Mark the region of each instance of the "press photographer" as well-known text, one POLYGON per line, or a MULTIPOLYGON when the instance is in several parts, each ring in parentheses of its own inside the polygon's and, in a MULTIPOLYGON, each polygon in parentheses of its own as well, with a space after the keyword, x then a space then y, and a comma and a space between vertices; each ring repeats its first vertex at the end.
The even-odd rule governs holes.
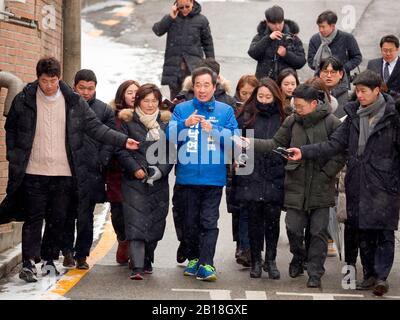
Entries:
POLYGON ((258 33, 253 39, 247 54, 254 59, 258 61, 256 72, 256 76, 259 80, 264 77, 269 77, 275 80, 281 71, 286 68, 300 69, 306 64, 305 52, 301 40, 298 38, 299 28, 296 22, 284 19, 284 12, 282 8, 278 6, 274 6, 266 10, 265 15, 266 19, 260 22, 257 29, 258 33))

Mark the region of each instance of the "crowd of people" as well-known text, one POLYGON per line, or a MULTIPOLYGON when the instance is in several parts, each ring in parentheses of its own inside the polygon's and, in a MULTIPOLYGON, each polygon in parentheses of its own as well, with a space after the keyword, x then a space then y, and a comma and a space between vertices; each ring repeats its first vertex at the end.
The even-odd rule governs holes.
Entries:
POLYGON ((28 282, 37 282, 36 263, 43 261, 42 273, 47 276, 50 266, 58 272, 54 263, 62 252, 64 268, 89 269, 87 261, 93 241, 93 216, 96 203, 110 202, 112 223, 118 240, 116 262, 129 265, 132 280, 141 280, 153 271, 157 243, 163 238, 169 206, 169 174, 173 171, 176 176, 172 199, 174 223, 179 244, 176 257, 178 263, 188 262, 183 274, 205 281, 216 281, 217 275, 214 259, 218 236, 219 207, 225 185, 228 212, 232 213, 232 235, 236 245, 235 258, 238 264, 249 269, 250 278, 261 278, 263 269, 274 281, 282 278, 276 262, 282 210, 286 212, 286 229, 293 258, 289 265, 289 276, 294 278, 308 272, 307 287, 319 289, 332 236, 328 231, 331 208, 346 208, 336 210, 345 226, 345 263, 355 268, 359 250, 363 271, 357 289, 364 290, 373 289, 374 294, 381 296, 389 290, 388 278, 394 259, 394 232, 398 226, 400 203, 400 116, 398 111, 400 91, 399 39, 394 35, 383 36, 379 44, 383 56, 368 62, 368 68, 353 79, 351 72, 361 64, 362 56, 355 37, 336 28, 337 15, 329 10, 320 14, 316 21, 320 31, 311 37, 307 58, 299 36, 300 28, 296 22, 286 19, 282 7, 268 7, 247 52, 257 63, 255 74, 242 75, 233 96, 216 60, 209 23, 196 0, 177 0, 169 13, 152 27, 157 36, 168 35, 161 84, 170 86, 170 101, 166 103, 157 85, 128 80, 120 85, 110 106, 96 98, 97 77, 93 71, 84 69, 76 73, 73 89, 61 80, 61 65, 55 58, 42 58, 37 65, 37 80, 27 85, 14 100, 5 124, 9 173, 7 196, 1 205, 1 222, 18 216, 23 219, 22 246, 23 265, 19 277, 28 282), (307 63, 316 74, 302 84, 296 72, 307 63), (241 174, 240 169, 252 163, 251 173, 241 174), (288 148, 283 156, 276 151, 280 148, 288 148), (42 237, 43 220, 46 228, 42 237))

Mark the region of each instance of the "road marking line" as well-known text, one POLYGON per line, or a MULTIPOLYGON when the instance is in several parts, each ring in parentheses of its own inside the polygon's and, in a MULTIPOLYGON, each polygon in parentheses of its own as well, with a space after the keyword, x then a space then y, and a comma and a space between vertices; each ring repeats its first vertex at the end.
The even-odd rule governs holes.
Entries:
POLYGON ((265 291, 245 291, 246 299, 249 300, 267 300, 267 296, 265 291))
POLYGON ((223 290, 213 289, 209 290, 205 289, 171 289, 172 291, 183 292, 205 292, 210 294, 211 301, 212 300, 232 300, 231 295, 231 290, 223 290))
POLYGON ((111 250, 114 245, 116 241, 116 237, 110 219, 105 225, 103 234, 94 250, 90 254, 87 260, 89 266, 89 270, 83 270, 73 269, 67 272, 48 292, 56 294, 63 296, 73 288, 94 266, 97 262, 101 259, 111 250))
POLYGON ((313 297, 313 300, 334 300, 334 297, 353 297, 364 298, 364 295, 350 294, 345 294, 325 293, 306 293, 286 292, 276 292, 276 295, 296 296, 308 296, 313 297))

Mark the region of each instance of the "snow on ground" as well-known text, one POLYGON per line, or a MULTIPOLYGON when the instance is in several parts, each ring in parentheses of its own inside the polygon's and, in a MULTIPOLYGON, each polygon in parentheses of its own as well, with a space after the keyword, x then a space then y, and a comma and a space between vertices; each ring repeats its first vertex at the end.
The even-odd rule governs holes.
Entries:
MULTIPOLYGON (((8 279, 6 284, 0 286, 0 300, 55 300, 66 299, 65 297, 49 292, 49 291, 59 279, 61 279, 68 270, 62 266, 62 259, 55 262, 56 268, 60 271, 61 275, 57 276, 51 274, 45 277, 41 277, 41 263, 36 265, 38 273, 38 282, 34 283, 27 283, 19 278, 18 273, 8 279)), ((107 203, 103 205, 99 205, 96 209, 96 213, 94 217, 94 242, 98 240, 103 232, 105 223, 110 207, 111 206, 107 203)), ((21 246, 20 244, 12 250, 17 253, 21 252, 21 246)))
POLYGON ((137 80, 141 84, 150 82, 160 86, 160 79, 162 71, 163 59, 163 53, 149 48, 134 48, 124 44, 117 43, 106 37, 102 36, 95 36, 94 27, 89 22, 82 21, 82 68, 91 69, 95 72, 98 80, 97 93, 97 97, 105 102, 110 102, 114 97, 119 85, 124 81, 130 79, 137 80))

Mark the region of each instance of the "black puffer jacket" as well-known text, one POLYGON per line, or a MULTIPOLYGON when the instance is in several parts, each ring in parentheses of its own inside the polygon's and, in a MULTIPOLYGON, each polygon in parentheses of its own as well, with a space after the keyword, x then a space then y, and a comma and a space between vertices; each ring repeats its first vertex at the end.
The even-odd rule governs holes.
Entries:
POLYGON ((304 159, 330 157, 340 152, 347 150, 347 172, 345 178, 346 206, 348 223, 361 229, 397 230, 399 217, 400 203, 400 117, 394 106, 394 102, 390 96, 385 95, 386 108, 383 116, 376 125, 367 142, 365 150, 361 156, 357 156, 358 148, 360 121, 357 111, 359 107, 359 102, 351 102, 345 106, 345 110, 348 116, 343 123, 331 136, 329 141, 321 144, 304 146, 301 150, 304 159))
MULTIPOLYGON (((132 138, 142 142, 139 150, 135 151, 121 150, 118 155, 118 159, 124 172, 122 183, 123 204, 126 236, 127 240, 143 240, 147 242, 159 241, 163 237, 166 224, 166 219, 169 207, 169 190, 168 177, 173 165, 168 163, 160 164, 161 163, 151 164, 158 167, 162 173, 162 178, 154 182, 153 186, 143 182, 134 177, 134 172, 141 169, 148 173, 150 164, 147 162, 146 154, 149 148, 158 142, 146 141, 148 130, 140 121, 138 115, 130 109, 125 109, 120 112, 119 117, 123 120, 121 126, 120 130, 132 138)), ((165 131, 170 115, 169 111, 163 111, 158 119, 162 131, 165 131)), ((169 147, 164 138, 159 140, 160 144, 169 147)), ((164 150, 163 155, 165 155, 168 162, 168 150, 164 150)))
MULTIPOLYGON (((96 203, 102 203, 106 201, 105 178, 105 169, 109 163, 113 152, 113 146, 103 144, 86 135, 85 136, 85 148, 87 148, 88 156, 88 172, 89 170, 91 200, 96 203)), ((94 97, 88 103, 91 109, 95 112, 98 119, 104 124, 113 129, 115 129, 115 120, 114 113, 110 106, 94 97)))
POLYGON ((305 52, 301 40, 295 35, 292 34, 299 29, 293 31, 293 21, 285 22, 283 33, 291 35, 293 40, 284 45, 287 49, 287 54, 283 58, 276 54, 279 46, 284 44, 282 41, 270 39, 271 30, 267 26, 265 20, 260 22, 257 28, 257 34, 252 41, 248 52, 249 56, 258 61, 257 62, 256 77, 260 79, 268 76, 274 79, 276 79, 281 70, 286 68, 301 69, 306 63, 305 52))
MULTIPOLYGON (((21 191, 20 187, 23 181, 30 156, 35 135, 37 114, 36 95, 38 88, 38 81, 29 84, 15 97, 5 124, 7 149, 7 159, 9 163, 9 178, 7 188, 7 196, 1 205, 0 212, 0 223, 15 218, 23 220, 23 204, 20 199, 21 191)), ((60 80, 60 88, 65 99, 66 105, 66 150, 69 163, 77 188, 79 200, 78 212, 87 212, 89 204, 89 178, 87 166, 88 155, 83 143, 85 134, 103 143, 110 144, 120 147, 125 147, 127 136, 121 133, 114 131, 101 123, 85 101, 64 82, 60 80)))
MULTIPOLYGON (((284 181, 285 173, 284 166, 286 161, 279 155, 270 152, 262 153, 257 153, 254 153, 254 171, 249 175, 244 175, 236 176, 234 180, 235 184, 235 199, 241 202, 246 201, 261 201, 276 205, 283 205, 284 195, 284 181)), ((271 112, 261 112, 257 114, 255 123, 252 127, 247 129, 254 129, 254 137, 261 139, 269 139, 273 137, 278 130, 281 124, 280 114, 277 106, 271 108, 271 112)), ((249 117, 246 112, 238 118, 239 129, 244 129, 244 123, 249 117)), ((250 163, 251 159, 247 162, 250 163)))
POLYGON ((204 57, 209 58, 214 58, 214 46, 208 19, 201 13, 201 5, 194 0, 194 5, 190 14, 185 17, 179 13, 175 20, 169 14, 164 16, 159 22, 155 23, 152 29, 157 36, 162 36, 168 32, 167 39, 161 85, 175 85, 182 81, 180 71, 180 66, 182 61, 186 62, 190 72, 192 72, 204 57))

